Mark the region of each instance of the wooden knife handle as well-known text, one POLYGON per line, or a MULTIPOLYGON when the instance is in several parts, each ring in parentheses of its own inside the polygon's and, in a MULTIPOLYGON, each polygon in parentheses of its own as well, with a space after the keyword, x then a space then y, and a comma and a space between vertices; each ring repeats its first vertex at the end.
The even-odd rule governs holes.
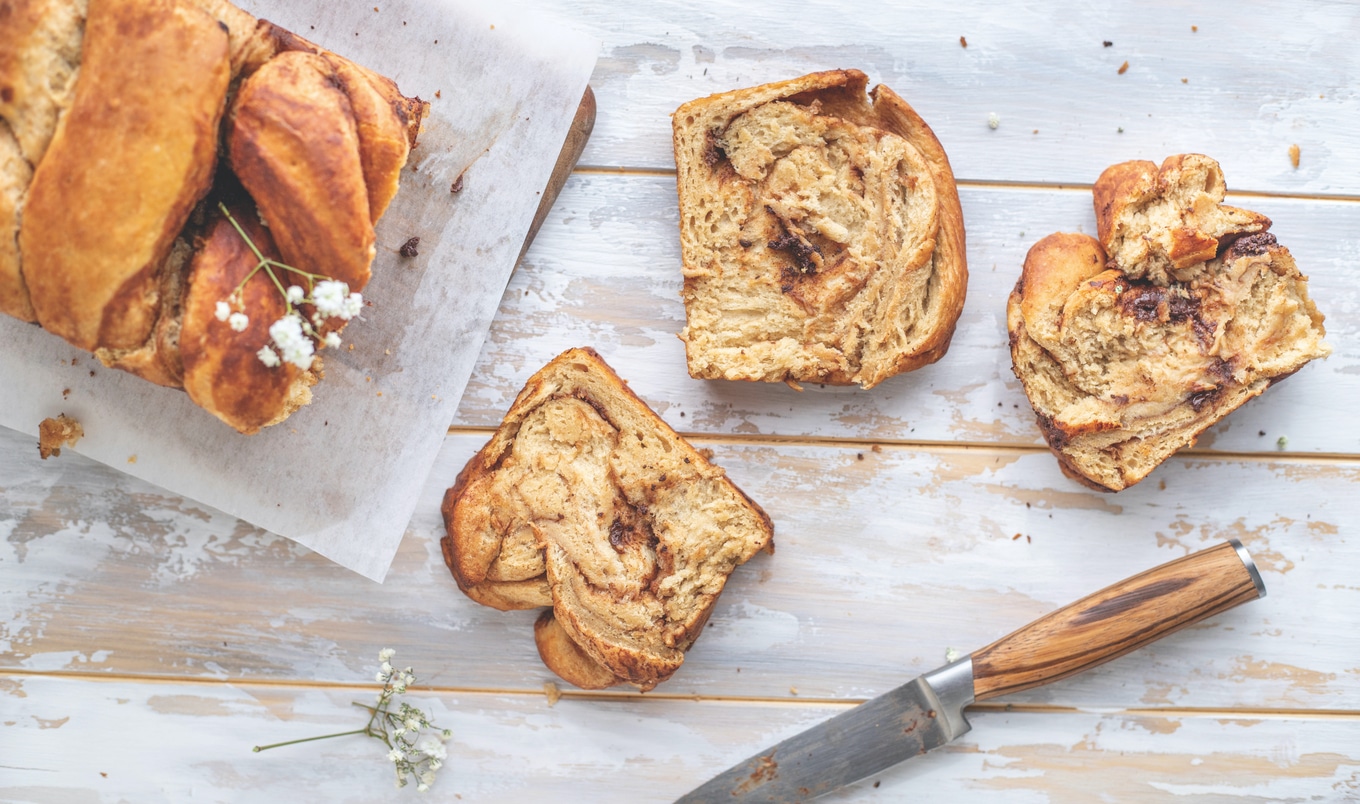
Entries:
POLYGON ((975 700, 984 700, 1046 684, 1102 664, 1211 616, 1265 595, 1265 588, 1248 553, 1234 540, 1180 558, 1122 581, 1045 616, 1000 639, 972 655, 975 700))

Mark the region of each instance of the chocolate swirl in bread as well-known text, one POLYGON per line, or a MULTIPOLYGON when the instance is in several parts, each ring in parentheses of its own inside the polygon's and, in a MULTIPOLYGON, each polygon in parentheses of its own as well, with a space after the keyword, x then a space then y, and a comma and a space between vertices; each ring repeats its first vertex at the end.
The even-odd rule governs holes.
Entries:
POLYGON ((947 349, 966 294, 967 274, 962 215, 948 158, 929 127, 904 100, 882 84, 866 97, 867 75, 844 69, 712 96, 683 104, 673 116, 687 325, 683 331, 690 374, 696 378, 858 384, 866 388, 939 359, 947 349))
POLYGON ((772 544, 772 524, 761 509, 639 400, 592 349, 574 349, 560 355, 530 379, 488 444, 470 460, 444 498, 442 510, 448 531, 442 541, 445 559, 461 589, 475 601, 503 610, 550 606, 534 629, 542 661, 568 682, 590 690, 626 682, 646 691, 673 675, 700 632, 733 569, 772 544))
POLYGON ((1222 205, 1224 186, 1218 164, 1203 155, 1169 157, 1159 171, 1153 163, 1129 162, 1106 169, 1094 187, 1100 241, 1081 234, 1053 234, 1031 247, 1006 310, 1013 363, 1046 438, 1066 474, 1095 489, 1119 491, 1138 482, 1175 451, 1192 444, 1203 430, 1315 358, 1328 355, 1322 316, 1308 296, 1307 283, 1287 249, 1277 243, 1264 216, 1222 205))

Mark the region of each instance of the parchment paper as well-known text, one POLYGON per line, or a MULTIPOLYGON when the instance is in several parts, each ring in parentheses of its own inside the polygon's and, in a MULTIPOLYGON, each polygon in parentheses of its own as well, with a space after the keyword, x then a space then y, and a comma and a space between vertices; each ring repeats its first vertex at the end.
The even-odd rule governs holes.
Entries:
POLYGON ((314 402, 283 423, 246 438, 191 403, 187 396, 113 369, 34 326, 0 315, 0 425, 36 436, 40 420, 64 412, 82 422, 86 435, 73 450, 298 542, 373 580, 383 580, 457 407, 539 200, 592 71, 599 45, 570 29, 504 4, 451 0, 310 0, 245 0, 241 6, 396 80, 404 93, 431 101, 431 113, 395 200, 377 228, 377 256, 365 297, 372 305, 344 331, 345 348, 323 351, 325 379, 314 388, 314 402), (396 252, 411 235, 421 237, 418 257, 402 258, 396 252), (449 190, 460 173, 464 178, 459 194, 449 190))

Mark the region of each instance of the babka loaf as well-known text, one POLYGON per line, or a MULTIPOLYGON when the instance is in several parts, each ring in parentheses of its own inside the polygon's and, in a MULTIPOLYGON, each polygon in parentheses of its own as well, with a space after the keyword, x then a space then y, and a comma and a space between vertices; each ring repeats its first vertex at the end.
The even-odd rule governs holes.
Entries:
POLYGON ((590 690, 627 682, 645 691, 672 676, 702 629, 730 573, 761 550, 773 550, 772 525, 767 515, 703 456, 654 414, 592 349, 573 349, 560 355, 530 379, 488 444, 469 461, 445 496, 442 509, 447 532, 442 541, 444 558, 459 586, 470 598, 503 611, 550 606, 535 625, 535 639, 544 663, 566 681, 590 690))
POLYGON ((245 434, 276 423, 307 401, 322 368, 315 352, 336 342, 367 280, 374 253, 374 224, 388 205, 429 105, 402 95, 391 81, 219 0, 0 0, 5 32, 0 38, 0 311, 40 325, 106 363, 162 385, 186 389, 193 401, 245 434))
POLYGON ((716 95, 686 103, 673 114, 673 123, 687 324, 680 337, 685 341, 689 372, 694 378, 854 384, 869 388, 894 375, 932 363, 945 355, 964 301, 967 275, 963 220, 953 175, 943 148, 925 122, 890 88, 880 85, 866 98, 867 76, 856 70, 839 70, 716 95))
POLYGON ((1093 488, 1117 492, 1138 482, 1175 451, 1190 444, 1205 429, 1311 360, 1329 355, 1321 314, 1308 296, 1307 283, 1288 250, 1277 243, 1265 216, 1223 205, 1225 187, 1219 164, 1202 155, 1170 156, 1160 168, 1149 162, 1130 162, 1107 168, 1093 188, 1100 241, 1082 234, 1053 234, 1031 247, 1008 305, 1007 318, 1014 369, 1035 411, 1043 434, 1066 474, 1093 488))

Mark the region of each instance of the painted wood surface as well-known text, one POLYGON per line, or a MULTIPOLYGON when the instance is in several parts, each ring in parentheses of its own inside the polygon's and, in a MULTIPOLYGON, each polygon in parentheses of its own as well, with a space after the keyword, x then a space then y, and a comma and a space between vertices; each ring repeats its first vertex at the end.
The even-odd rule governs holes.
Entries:
POLYGON ((372 697, 377 650, 390 645, 422 678, 413 696, 456 732, 433 798, 472 801, 665 801, 765 746, 944 662, 947 651, 975 651, 1029 621, 1129 575, 1235 536, 1256 556, 1269 594, 1092 671, 981 706, 960 742, 831 797, 843 801, 1360 801, 1360 429, 1352 415, 1360 374, 1360 100, 1359 5, 1341 3, 1137 4, 826 3, 536 0, 533 5, 599 37, 597 125, 582 161, 510 283, 470 385, 385 585, 372 584, 287 541, 71 453, 41 462, 30 435, 0 430, 0 801, 386 801, 396 792, 381 744, 357 737, 250 754, 251 745, 358 727, 353 701, 372 697), (967 303, 951 351, 939 364, 868 390, 692 381, 685 372, 669 112, 698 95, 835 67, 857 67, 897 90, 935 127, 961 180, 971 273, 967 303), (564 348, 593 345, 671 425, 705 448, 775 520, 777 551, 740 567, 681 671, 652 693, 572 693, 551 705, 532 637, 533 612, 502 613, 473 604, 456 589, 440 558, 438 500, 532 372, 564 348), (1108 163, 1204 151, 1222 161, 1234 203, 1266 213, 1309 277, 1335 352, 1246 406, 1128 492, 1099 495, 1064 479, 1041 442, 1007 355, 1003 306, 1029 245, 1052 230, 1094 231, 1089 185, 1108 163))

